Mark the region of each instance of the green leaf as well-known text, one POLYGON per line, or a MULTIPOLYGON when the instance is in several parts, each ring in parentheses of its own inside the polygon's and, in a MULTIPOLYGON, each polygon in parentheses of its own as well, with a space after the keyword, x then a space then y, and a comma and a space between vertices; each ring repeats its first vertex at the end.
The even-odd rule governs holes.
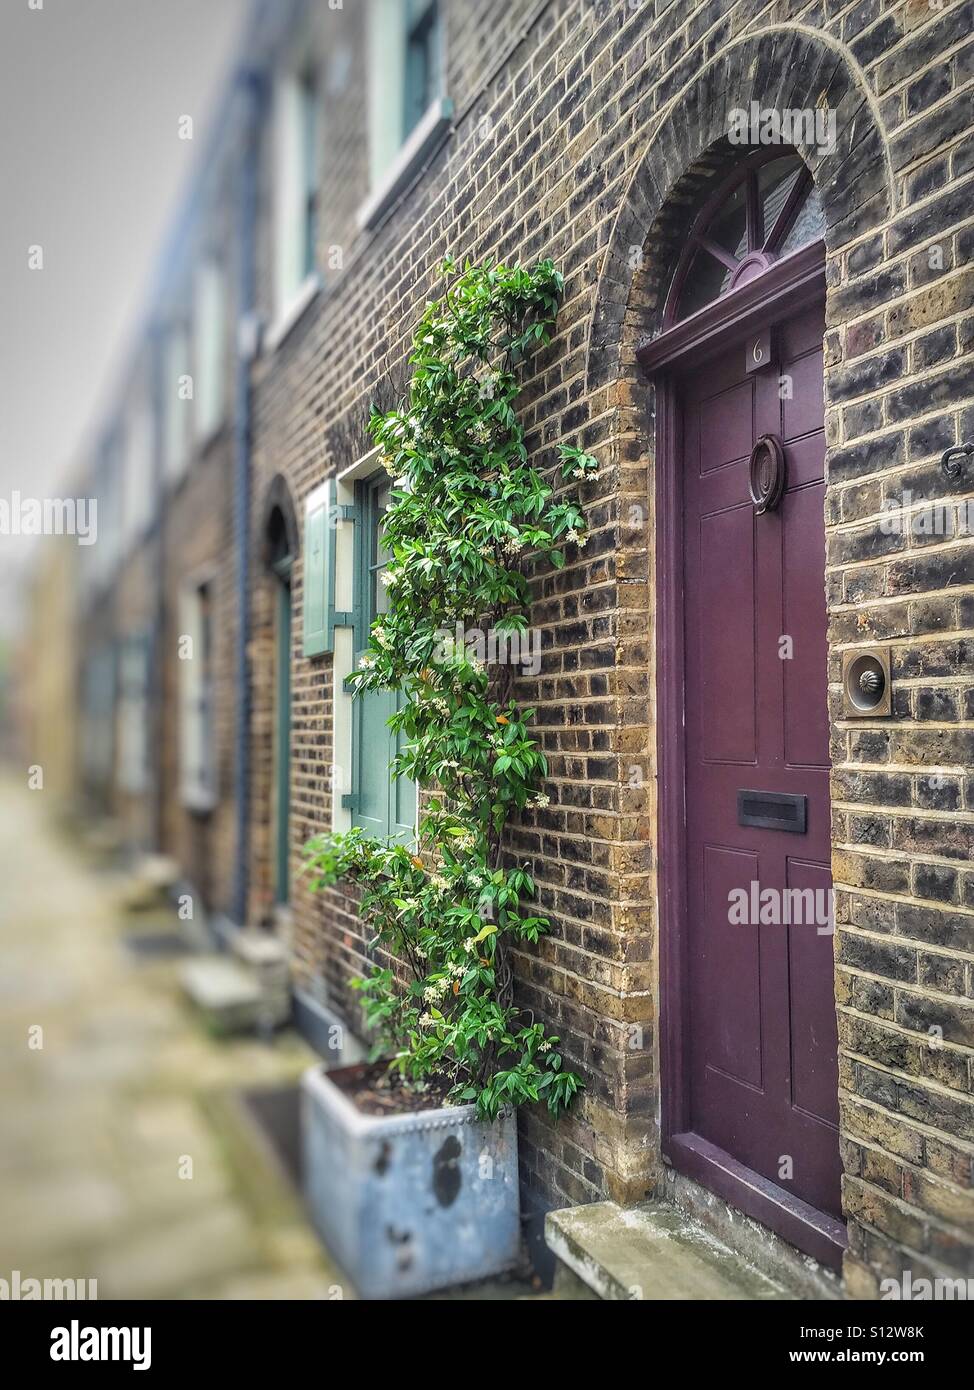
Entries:
POLYGON ((345 879, 360 885, 359 911, 371 944, 396 962, 396 969, 377 968, 356 984, 377 1050, 409 1085, 443 1075, 453 1097, 476 1103, 479 1114, 491 1119, 502 1104, 544 1100, 558 1114, 582 1085, 549 1047, 557 1041, 498 998, 494 959, 501 936, 534 943, 550 924, 540 915, 520 916, 521 902, 536 890, 526 867, 500 868, 508 816, 526 806, 548 776, 548 763, 530 729, 536 711, 518 708, 506 695, 502 663, 452 637, 458 613, 466 631, 522 634, 530 631, 531 596, 527 569, 563 568, 562 536, 585 531, 585 515, 571 488, 597 471, 596 460, 572 444, 558 446, 562 482, 556 501, 546 459, 530 460, 515 405, 531 352, 551 337, 564 279, 549 259, 530 266, 444 257, 445 292, 426 305, 414 328, 408 389, 395 410, 371 410, 368 430, 398 480, 382 525, 390 562, 389 610, 373 627, 368 649, 372 665, 354 672, 353 692, 401 691, 388 725, 401 744, 390 771, 438 790, 421 805, 417 869, 405 845, 377 840, 360 829, 315 837, 305 852, 313 892, 345 879), (497 914, 496 923, 482 920, 488 904, 497 914), (425 1012, 436 1026, 420 1025, 425 1012))

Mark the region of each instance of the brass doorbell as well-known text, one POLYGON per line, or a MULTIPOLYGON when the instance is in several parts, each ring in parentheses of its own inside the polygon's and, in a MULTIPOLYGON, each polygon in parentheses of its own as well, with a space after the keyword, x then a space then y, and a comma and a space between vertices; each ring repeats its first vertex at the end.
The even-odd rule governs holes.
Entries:
POLYGON ((889 716, 892 711, 890 648, 870 648, 846 651, 843 655, 842 678, 843 716, 853 718, 880 717, 889 716))

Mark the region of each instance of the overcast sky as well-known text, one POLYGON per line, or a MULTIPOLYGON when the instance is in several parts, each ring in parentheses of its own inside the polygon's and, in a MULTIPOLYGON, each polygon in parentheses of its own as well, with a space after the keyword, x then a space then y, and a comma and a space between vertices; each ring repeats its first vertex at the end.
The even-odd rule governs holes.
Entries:
MULTIPOLYGON (((108 400, 113 371, 134 331, 160 247, 205 136, 250 0, 32 0, 0 0, 0 448, 0 497, 53 495, 108 400), (194 141, 178 139, 179 117, 194 117, 194 141), (43 270, 28 270, 28 247, 43 247, 43 270)), ((0 534, 0 631, 11 624, 15 572, 23 566, 25 545, 0 534)))

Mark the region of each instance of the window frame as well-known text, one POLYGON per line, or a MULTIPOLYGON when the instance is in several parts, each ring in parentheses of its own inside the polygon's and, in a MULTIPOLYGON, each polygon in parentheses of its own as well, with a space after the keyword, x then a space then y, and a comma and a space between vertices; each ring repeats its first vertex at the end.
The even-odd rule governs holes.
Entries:
POLYGON ((360 230, 374 229, 422 169, 450 130, 454 108, 446 93, 446 28, 440 0, 432 0, 409 29, 408 10, 404 0, 370 0, 368 16, 367 70, 369 141, 369 193, 355 217, 360 230), (410 34, 424 24, 432 31, 435 54, 434 90, 424 112, 407 128, 407 57, 410 34))
MULTIPOLYGON (((366 648, 372 623, 379 614, 375 600, 377 576, 386 566, 377 561, 379 528, 385 509, 375 506, 379 494, 396 486, 383 468, 355 481, 354 537, 353 648, 355 667, 366 648)), ((389 728, 383 779, 386 795, 386 811, 380 836, 387 839, 406 839, 407 843, 415 843, 418 817, 418 786, 407 779, 395 777, 389 768, 398 750, 398 737, 389 728), (415 803, 412 823, 408 830, 397 831, 396 827, 405 824, 395 819, 397 784, 402 781, 414 787, 415 803)), ((384 698, 386 692, 364 692, 353 696, 351 711, 351 745, 350 790, 342 799, 350 815, 351 825, 356 826, 361 801, 364 770, 361 749, 362 741, 363 701, 384 698)), ((397 708, 402 695, 397 692, 397 708)))
POLYGON ((189 469, 193 433, 192 408, 194 398, 182 399, 179 394, 180 377, 188 376, 192 382, 191 359, 192 348, 190 330, 183 319, 175 319, 167 326, 163 345, 163 475, 167 486, 177 487, 189 469))
MULTIPOLYGON (((814 180, 799 151, 788 145, 773 145, 765 147, 738 161, 707 198, 695 216, 686 237, 666 294, 662 323, 663 331, 673 328, 706 309, 741 285, 765 272, 780 258, 778 253, 802 209, 815 193, 814 180), (763 228, 758 179, 759 170, 765 165, 791 155, 798 165, 798 175, 771 227, 763 228), (712 299, 689 314, 680 315, 680 306, 689 276, 699 254, 707 254, 715 261, 723 264, 732 274, 727 286, 712 299), (715 242, 707 233, 743 183, 745 190, 745 207, 747 250, 740 259, 715 242)), ((787 256, 798 254, 804 246, 788 251, 787 256)))
POLYGON ((122 792, 134 798, 148 793, 150 782, 149 711, 149 693, 151 681, 151 635, 146 631, 127 633, 119 641, 116 681, 117 689, 116 732, 118 785, 122 792))
POLYGON ((215 572, 209 568, 186 581, 180 592, 179 638, 189 633, 194 644, 192 660, 185 660, 176 654, 178 665, 178 779, 180 800, 185 809, 197 814, 205 814, 214 810, 219 801, 218 774, 215 741, 215 701, 216 679, 214 658, 216 626, 213 613, 215 572), (196 665, 199 658, 205 663, 202 667, 196 665), (208 612, 204 612, 204 603, 209 605, 208 612))
POLYGON ((226 425, 228 413, 227 373, 229 337, 228 333, 229 315, 228 278, 224 262, 215 254, 203 256, 196 268, 194 278, 193 347, 194 369, 194 430, 197 443, 205 445, 226 425))
POLYGON ((324 285, 317 254, 321 189, 321 109, 319 73, 309 57, 291 62, 279 71, 274 83, 272 219, 272 322, 265 339, 268 349, 275 350, 295 327, 324 285))
MULTIPOLYGON (((376 446, 315 489, 309 501, 333 484, 334 528, 334 584, 331 594, 333 628, 331 652, 333 701, 332 764, 330 768, 331 826, 332 831, 348 831, 353 825, 352 801, 354 792, 353 765, 358 727, 355 722, 357 704, 365 696, 355 696, 348 679, 357 666, 357 655, 365 645, 360 616, 361 585, 359 571, 362 520, 357 507, 356 483, 376 478, 379 471, 381 450, 376 446)), ((419 815, 419 790, 416 784, 410 838, 415 844, 419 815)), ((407 483, 394 481, 394 485, 404 489, 407 483)))

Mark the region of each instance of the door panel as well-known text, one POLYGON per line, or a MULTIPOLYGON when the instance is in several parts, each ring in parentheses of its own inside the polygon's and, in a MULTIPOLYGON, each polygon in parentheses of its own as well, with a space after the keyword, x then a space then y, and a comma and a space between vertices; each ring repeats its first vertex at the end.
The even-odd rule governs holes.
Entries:
MULTIPOLYGON (((742 939, 731 961, 711 951, 707 933, 703 931, 696 940, 699 963, 711 1009, 709 1024, 713 1042, 708 1061, 731 1077, 755 1087, 762 1086, 762 1049, 760 1007, 760 942, 756 933, 742 939)), ((725 911, 729 893, 738 883, 750 881, 758 875, 757 857, 752 853, 707 844, 703 851, 704 879, 704 900, 702 918, 707 920, 725 911)))
POLYGON ((688 1100, 691 1132, 822 1212, 839 1214, 838 1091, 832 936, 829 931, 830 843, 824 511, 823 312, 817 307, 796 316, 778 335, 779 365, 748 375, 743 342, 680 381, 684 467, 684 609, 687 914, 688 1100), (778 509, 758 516, 748 494, 748 458, 755 439, 770 432, 782 438, 787 462, 786 490, 778 509), (738 793, 741 789, 804 796, 808 822, 803 835, 738 823, 738 793), (745 923, 731 924, 731 894, 745 893, 745 923))
POLYGON ((699 554, 709 556, 708 563, 700 568, 701 608, 710 615, 706 627, 699 630, 698 670, 701 683, 700 709, 707 709, 708 716, 699 729, 705 757, 711 761, 753 761, 756 753, 754 612, 753 593, 753 542, 750 510, 739 507, 700 518, 699 554))

